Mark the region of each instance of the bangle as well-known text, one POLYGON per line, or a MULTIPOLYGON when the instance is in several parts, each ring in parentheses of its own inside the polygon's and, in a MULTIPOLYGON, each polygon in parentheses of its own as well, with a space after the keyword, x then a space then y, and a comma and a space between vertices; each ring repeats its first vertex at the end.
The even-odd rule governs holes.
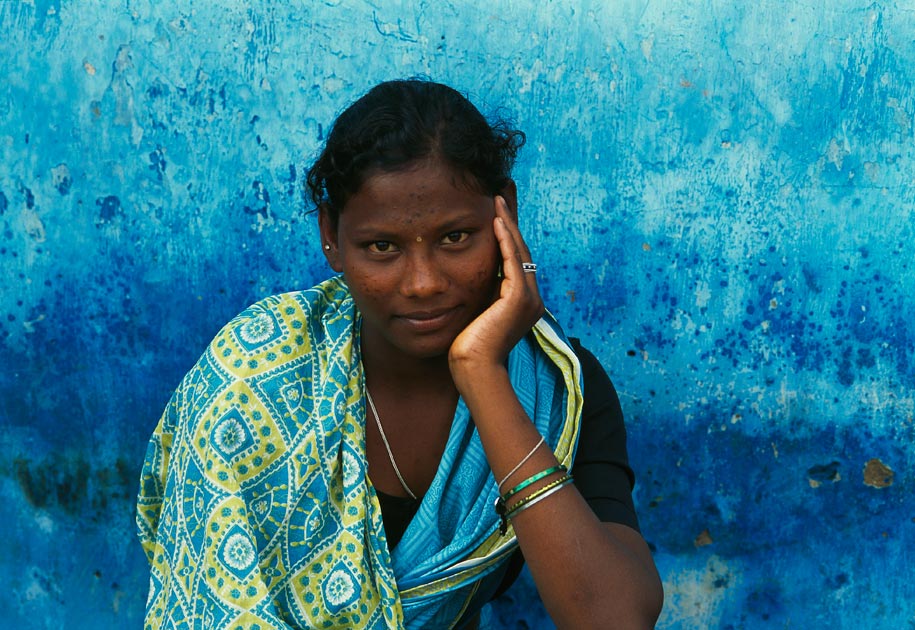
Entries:
POLYGON ((565 474, 540 488, 529 495, 519 500, 509 507, 506 512, 506 516, 510 518, 519 508, 540 496, 544 493, 555 487, 559 486, 572 480, 571 475, 565 474))
POLYGON ((513 518, 530 507, 554 494, 573 481, 572 477, 567 475, 554 484, 550 484, 518 502, 506 516, 506 519, 513 518))
POLYGON ((563 465, 558 465, 540 472, 530 477, 513 488, 501 496, 502 501, 506 503, 510 498, 537 481, 554 473, 559 472, 565 473, 568 470, 563 465))
POLYGON ((506 505, 508 500, 522 490, 541 479, 557 472, 565 473, 567 470, 563 465, 558 465, 542 471, 530 477, 510 490, 505 494, 496 499, 494 507, 497 514, 500 518, 500 532, 503 536, 507 530, 507 516, 508 510, 506 505))
POLYGON ((537 443, 523 459, 508 473, 502 479, 497 485, 497 486, 500 491, 503 484, 516 472, 531 458, 536 451, 544 442, 545 439, 542 435, 537 443))
MULTIPOLYGON (((525 505, 533 501, 537 500, 546 493, 554 489, 558 489, 572 480, 571 475, 565 474, 563 476, 553 481, 539 489, 530 495, 521 499, 515 503, 509 508, 506 507, 506 499, 510 497, 507 495, 496 500, 495 506, 495 510, 500 518, 500 534, 503 535, 507 532, 508 522, 509 518, 523 509, 525 505)), ((558 471, 566 472, 565 467, 559 466, 542 472, 528 480, 521 484, 526 487, 538 479, 558 471)), ((514 493, 518 489, 513 489, 514 493)))

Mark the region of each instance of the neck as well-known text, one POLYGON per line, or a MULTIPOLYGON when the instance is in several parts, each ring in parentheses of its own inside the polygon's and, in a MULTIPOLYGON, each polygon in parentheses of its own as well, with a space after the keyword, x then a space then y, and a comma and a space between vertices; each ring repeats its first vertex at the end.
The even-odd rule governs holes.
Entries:
POLYGON ((379 387, 390 387, 402 392, 439 390, 456 391, 448 363, 448 355, 425 358, 417 358, 392 353, 389 348, 372 343, 371 339, 363 336, 361 344, 362 361, 367 380, 379 387))

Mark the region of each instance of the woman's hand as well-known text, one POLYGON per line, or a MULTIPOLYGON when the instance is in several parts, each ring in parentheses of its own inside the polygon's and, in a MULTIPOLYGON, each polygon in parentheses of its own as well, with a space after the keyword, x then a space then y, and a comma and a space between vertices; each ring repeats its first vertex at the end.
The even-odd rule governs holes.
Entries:
POLYGON ((516 343, 527 333, 543 314, 544 306, 540 296, 535 273, 524 273, 521 262, 531 262, 530 253, 511 214, 503 197, 495 196, 495 207, 494 232, 498 242, 502 260, 503 279, 497 297, 491 305, 465 328, 452 343, 449 353, 449 363, 453 378, 460 391, 463 379, 480 368, 501 366, 516 343))
MULTIPOLYGON (((651 628, 657 620, 663 600, 662 587, 648 547, 638 532, 620 524, 602 523, 573 484, 511 519, 511 524, 543 602, 557 627, 639 629, 651 628)), ((504 277, 496 300, 459 334, 449 350, 449 366, 456 386, 470 411, 495 479, 511 479, 510 485, 559 464, 549 448, 536 449, 528 459, 528 453, 541 437, 516 396, 504 362, 510 350, 545 312, 534 273, 523 273, 522 262, 530 262, 530 254, 502 197, 496 197, 494 231, 500 247, 504 277)), ((531 492, 557 478, 558 473, 527 489, 531 492)))

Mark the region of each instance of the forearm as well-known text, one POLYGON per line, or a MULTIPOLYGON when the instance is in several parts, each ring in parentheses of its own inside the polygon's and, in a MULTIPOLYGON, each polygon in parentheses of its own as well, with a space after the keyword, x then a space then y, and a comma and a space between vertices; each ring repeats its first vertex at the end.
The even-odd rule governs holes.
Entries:
MULTIPOLYGON (((614 528, 600 522, 574 486, 570 484, 514 516, 512 524, 544 604, 557 625, 564 628, 591 628, 595 627, 634 628, 652 627, 660 609, 660 583, 648 550, 638 533, 621 526, 614 528)), ((502 480, 541 438, 519 403, 504 368, 500 366, 483 367, 458 364, 452 366, 456 382, 477 426, 487 457, 496 479, 502 480)), ((541 471, 558 464, 549 448, 541 447, 503 486, 503 491, 541 471)), ((559 477, 559 472, 528 487, 509 503, 529 494, 559 477)))

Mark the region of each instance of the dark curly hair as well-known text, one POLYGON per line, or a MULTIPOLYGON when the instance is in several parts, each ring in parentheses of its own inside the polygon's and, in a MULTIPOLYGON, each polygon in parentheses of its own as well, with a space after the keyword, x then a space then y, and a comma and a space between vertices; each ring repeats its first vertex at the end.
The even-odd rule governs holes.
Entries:
POLYGON ((308 171, 306 181, 310 196, 316 207, 325 208, 334 225, 347 201, 369 177, 378 172, 395 172, 423 159, 433 157, 441 159, 457 171, 466 175, 468 184, 486 194, 496 195, 508 185, 517 152, 524 145, 525 135, 501 119, 491 123, 459 92, 445 85, 421 79, 386 81, 377 85, 343 111, 334 123, 322 152, 308 171))

